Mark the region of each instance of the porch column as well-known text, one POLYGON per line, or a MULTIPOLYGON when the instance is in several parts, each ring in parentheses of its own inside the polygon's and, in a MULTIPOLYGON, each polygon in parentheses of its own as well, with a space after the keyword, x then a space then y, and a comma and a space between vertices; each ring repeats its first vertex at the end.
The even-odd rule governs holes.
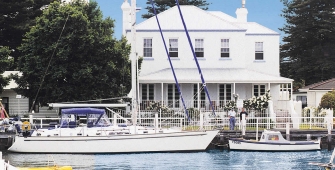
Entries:
POLYGON ((233 94, 237 95, 236 94, 236 92, 235 88, 236 90, 235 85, 237 83, 233 83, 233 87, 234 89, 233 94))
POLYGON ((271 83, 268 83, 268 90, 271 90, 271 85, 270 87, 271 83))
POLYGON ((290 97, 291 95, 290 100, 292 100, 293 92, 293 85, 291 81, 290 85, 291 83, 291 93, 290 97))
POLYGON ((163 102, 164 98, 163 93, 164 95, 163 88, 164 90, 163 85, 164 83, 161 83, 161 103, 163 107, 163 102))

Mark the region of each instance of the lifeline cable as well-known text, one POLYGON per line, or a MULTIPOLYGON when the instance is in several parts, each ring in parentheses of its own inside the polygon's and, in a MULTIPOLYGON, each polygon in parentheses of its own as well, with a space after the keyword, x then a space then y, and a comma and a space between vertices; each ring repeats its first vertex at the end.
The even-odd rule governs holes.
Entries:
POLYGON ((199 74, 201 78, 203 85, 209 101, 214 115, 215 115, 214 107, 211 101, 209 93, 204 79, 201 71, 200 66, 197 59, 192 43, 190 37, 185 23, 184 20, 179 4, 179 2, 180 1, 176 0, 176 2, 179 12, 184 28, 186 34, 188 39, 189 44, 193 54, 194 58, 195 61, 198 68, 199 74))
POLYGON ((153 0, 150 0, 153 8, 153 10, 155 14, 156 19, 160 32, 164 45, 166 53, 167 54, 171 69, 176 83, 177 88, 181 98, 186 114, 186 115, 188 119, 189 122, 190 120, 190 116, 189 118, 188 109, 187 111, 186 106, 184 100, 182 96, 182 92, 181 92, 177 78, 172 64, 168 50, 164 38, 160 25, 157 15, 153 2, 153 0))

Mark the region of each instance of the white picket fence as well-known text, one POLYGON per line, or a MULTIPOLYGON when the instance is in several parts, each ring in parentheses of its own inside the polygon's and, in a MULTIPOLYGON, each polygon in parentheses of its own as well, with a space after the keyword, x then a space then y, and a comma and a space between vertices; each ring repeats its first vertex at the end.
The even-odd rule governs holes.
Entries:
MULTIPOLYGON (((229 118, 226 112, 216 112, 215 115, 210 112, 202 112, 194 111, 189 113, 188 118, 183 111, 179 112, 175 111, 171 113, 145 112, 140 112, 137 121, 137 125, 149 127, 154 127, 156 118, 158 121, 158 127, 163 128, 181 128, 185 130, 211 129, 218 128, 229 129, 229 118)), ((327 129, 327 127, 333 127, 333 111, 330 109, 322 109, 320 113, 315 110, 311 109, 308 111, 305 110, 300 117, 280 117, 279 119, 285 121, 278 121, 266 115, 266 112, 259 114, 249 114, 246 123, 247 130, 268 129, 284 129, 288 124, 291 129, 327 129), (262 117, 257 116, 262 114, 262 117)), ((130 114, 120 110, 109 110, 107 112, 109 118, 112 123, 123 124, 132 125, 132 119, 130 114)), ((35 118, 32 116, 29 118, 21 118, 22 121, 30 121, 39 128, 43 128, 48 127, 50 123, 58 123, 60 118, 35 118)), ((241 130, 240 121, 237 114, 235 130, 241 130)))

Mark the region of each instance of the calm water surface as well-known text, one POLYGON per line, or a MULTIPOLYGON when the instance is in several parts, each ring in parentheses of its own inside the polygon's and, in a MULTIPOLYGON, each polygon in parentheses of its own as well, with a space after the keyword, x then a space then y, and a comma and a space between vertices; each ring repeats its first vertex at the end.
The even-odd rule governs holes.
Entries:
POLYGON ((48 160, 54 160, 57 165, 69 165, 78 170, 98 170, 121 169, 183 169, 199 169, 203 170, 222 169, 239 169, 256 169, 265 170, 272 169, 295 170, 318 169, 317 166, 308 165, 308 162, 317 162, 328 163, 331 157, 332 151, 323 150, 321 151, 299 152, 245 152, 229 151, 211 150, 206 152, 190 153, 153 153, 131 154, 25 154, 9 153, 3 152, 3 157, 7 160, 9 160, 12 165, 18 167, 35 167, 47 165, 48 160))

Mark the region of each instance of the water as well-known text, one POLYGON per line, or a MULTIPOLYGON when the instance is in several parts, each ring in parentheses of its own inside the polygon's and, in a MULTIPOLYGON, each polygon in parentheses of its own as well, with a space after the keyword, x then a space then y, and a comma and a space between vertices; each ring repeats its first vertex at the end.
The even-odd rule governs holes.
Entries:
POLYGON ((49 160, 54 160, 57 165, 69 165, 78 170, 99 170, 122 169, 139 169, 143 170, 160 169, 171 169, 176 170, 181 169, 214 170, 218 169, 241 170, 248 169, 253 170, 257 169, 261 170, 270 169, 296 170, 319 169, 318 166, 308 165, 309 162, 313 162, 328 163, 332 153, 326 150, 305 152, 249 152, 210 150, 206 152, 188 153, 152 153, 130 154, 29 154, 3 153, 3 157, 7 160, 9 160, 12 165, 18 167, 35 167, 46 166, 49 160))

